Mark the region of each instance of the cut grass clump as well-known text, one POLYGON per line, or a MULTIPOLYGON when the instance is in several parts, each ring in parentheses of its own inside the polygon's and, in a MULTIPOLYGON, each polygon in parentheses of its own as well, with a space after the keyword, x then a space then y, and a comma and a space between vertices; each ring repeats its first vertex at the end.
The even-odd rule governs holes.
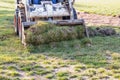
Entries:
POLYGON ((10 79, 9 78, 0 76, 0 80, 12 80, 10 79))
POLYGON ((22 64, 22 62, 19 64, 20 70, 28 72, 26 71, 30 71, 34 69, 34 66, 36 66, 35 63, 29 62, 23 62, 22 64))
POLYGON ((1 69, 5 69, 5 66, 1 65, 0 68, 1 69))
POLYGON ((13 71, 6 74, 9 76, 14 77, 20 76, 19 72, 13 71))
POLYGON ((118 70, 113 70, 113 73, 120 73, 120 69, 116 69, 118 70))
POLYGON ((55 69, 59 67, 56 65, 51 66, 54 68, 52 69, 55 69))
POLYGON ((92 77, 94 75, 96 75, 96 70, 93 68, 89 68, 91 69, 85 69, 87 70, 83 71, 81 75, 83 76, 92 77))
POLYGON ((63 71, 57 73, 58 78, 59 77, 69 76, 69 73, 67 72, 61 72, 63 71))
POLYGON ((119 63, 115 63, 110 65, 109 64, 108 69, 119 69, 120 67, 119 63))
MULTIPOLYGON (((20 78, 16 78, 13 80, 22 80, 20 78)), ((31 80, 32 80, 32 79, 31 78, 31 80)))
POLYGON ((60 27, 62 26, 57 26, 49 23, 43 22, 38 22, 38 23, 30 27, 31 28, 27 30, 26 33, 26 42, 29 44, 37 45, 42 44, 44 44, 52 42, 57 42, 61 41, 70 40, 78 38, 80 38, 84 37, 84 28, 82 26, 78 26, 72 27, 64 26, 60 27))
POLYGON ((34 68, 31 66, 27 66, 20 69, 23 71, 30 71, 34 68))
POLYGON ((120 54, 118 53, 113 53, 112 56, 114 59, 120 59, 120 54))
POLYGON ((26 74, 29 76, 34 76, 35 72, 33 71, 31 71, 26 74))
POLYGON ((89 69, 88 68, 88 72, 94 74, 95 75, 97 73, 95 69, 93 68, 89 69))
POLYGON ((16 70, 18 69, 14 66, 9 66, 8 69, 11 70, 16 70))
POLYGON ((77 65, 76 64, 75 69, 81 69, 79 70, 84 69, 82 70, 86 69, 86 66, 82 65, 77 65))
POLYGON ((98 76, 94 76, 90 79, 93 80, 99 80, 99 77, 98 76))
POLYGON ((100 73, 104 73, 106 70, 103 68, 98 68, 97 72, 100 73))
POLYGON ((32 56, 34 55, 30 56, 26 59, 31 60, 37 60, 36 56, 32 56))
POLYGON ((114 74, 114 78, 120 79, 120 74, 114 74))
POLYGON ((99 75, 98 74, 99 79, 108 79, 109 77, 107 74, 103 73, 99 75))
POLYGON ((44 61, 43 64, 51 64, 51 62, 49 61, 44 61))
POLYGON ((71 75, 70 78, 77 78, 79 76, 77 75, 71 75))
POLYGON ((37 65, 36 66, 35 64, 34 69, 38 69, 43 68, 43 66, 37 65))
POLYGON ((52 74, 48 74, 47 73, 46 78, 50 79, 54 78, 54 75, 52 74))
POLYGON ((69 80, 68 77, 64 76, 65 77, 58 77, 58 79, 56 80, 69 80))
POLYGON ((13 80, 22 80, 20 78, 16 78, 13 80))
POLYGON ((35 74, 40 75, 45 75, 49 73, 51 73, 51 71, 42 69, 40 69, 36 71, 35 74))

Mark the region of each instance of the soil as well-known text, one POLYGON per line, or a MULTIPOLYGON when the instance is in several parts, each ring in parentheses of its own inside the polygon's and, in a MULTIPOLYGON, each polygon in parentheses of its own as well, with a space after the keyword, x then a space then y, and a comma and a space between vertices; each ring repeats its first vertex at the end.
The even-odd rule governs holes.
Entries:
POLYGON ((78 12, 78 18, 81 18, 85 19, 86 24, 89 25, 102 26, 100 25, 109 26, 107 25, 114 26, 119 26, 120 28, 120 17, 107 16, 94 14, 90 14, 85 12, 78 12))
POLYGON ((96 29, 92 29, 90 26, 88 29, 89 36, 109 36, 116 35, 116 33, 115 29, 107 27, 105 28, 97 27, 96 29))

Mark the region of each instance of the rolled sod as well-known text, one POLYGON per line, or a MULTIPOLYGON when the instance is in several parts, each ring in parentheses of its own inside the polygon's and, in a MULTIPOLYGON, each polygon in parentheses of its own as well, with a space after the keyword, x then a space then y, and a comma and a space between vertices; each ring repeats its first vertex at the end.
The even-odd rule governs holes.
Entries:
POLYGON ((80 39, 84 37, 85 36, 84 33, 84 27, 82 26, 76 26, 72 27, 64 26, 58 26, 50 23, 39 21, 38 23, 30 27, 26 32, 26 43, 34 45, 47 44, 51 42, 56 42, 69 40, 76 39, 80 39))

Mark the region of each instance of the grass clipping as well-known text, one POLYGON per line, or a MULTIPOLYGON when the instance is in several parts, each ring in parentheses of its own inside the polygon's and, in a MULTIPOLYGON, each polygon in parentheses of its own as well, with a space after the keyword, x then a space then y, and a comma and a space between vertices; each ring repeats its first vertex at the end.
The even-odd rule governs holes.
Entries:
POLYGON ((67 27, 69 26, 57 26, 53 24, 45 22, 39 21, 41 22, 39 22, 36 24, 30 27, 26 32, 26 43, 34 45, 47 44, 51 42, 56 42, 70 40, 75 39, 79 39, 84 37, 84 30, 83 26, 67 27))

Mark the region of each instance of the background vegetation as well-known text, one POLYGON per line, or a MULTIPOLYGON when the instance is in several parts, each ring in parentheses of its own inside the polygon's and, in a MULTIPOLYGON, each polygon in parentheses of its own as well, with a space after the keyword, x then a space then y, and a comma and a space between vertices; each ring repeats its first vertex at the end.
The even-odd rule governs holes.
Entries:
POLYGON ((120 15, 120 7, 119 3, 120 5, 120 0, 76 0, 76 2, 75 7, 80 11, 85 12, 98 14, 107 15, 117 16, 120 15))

